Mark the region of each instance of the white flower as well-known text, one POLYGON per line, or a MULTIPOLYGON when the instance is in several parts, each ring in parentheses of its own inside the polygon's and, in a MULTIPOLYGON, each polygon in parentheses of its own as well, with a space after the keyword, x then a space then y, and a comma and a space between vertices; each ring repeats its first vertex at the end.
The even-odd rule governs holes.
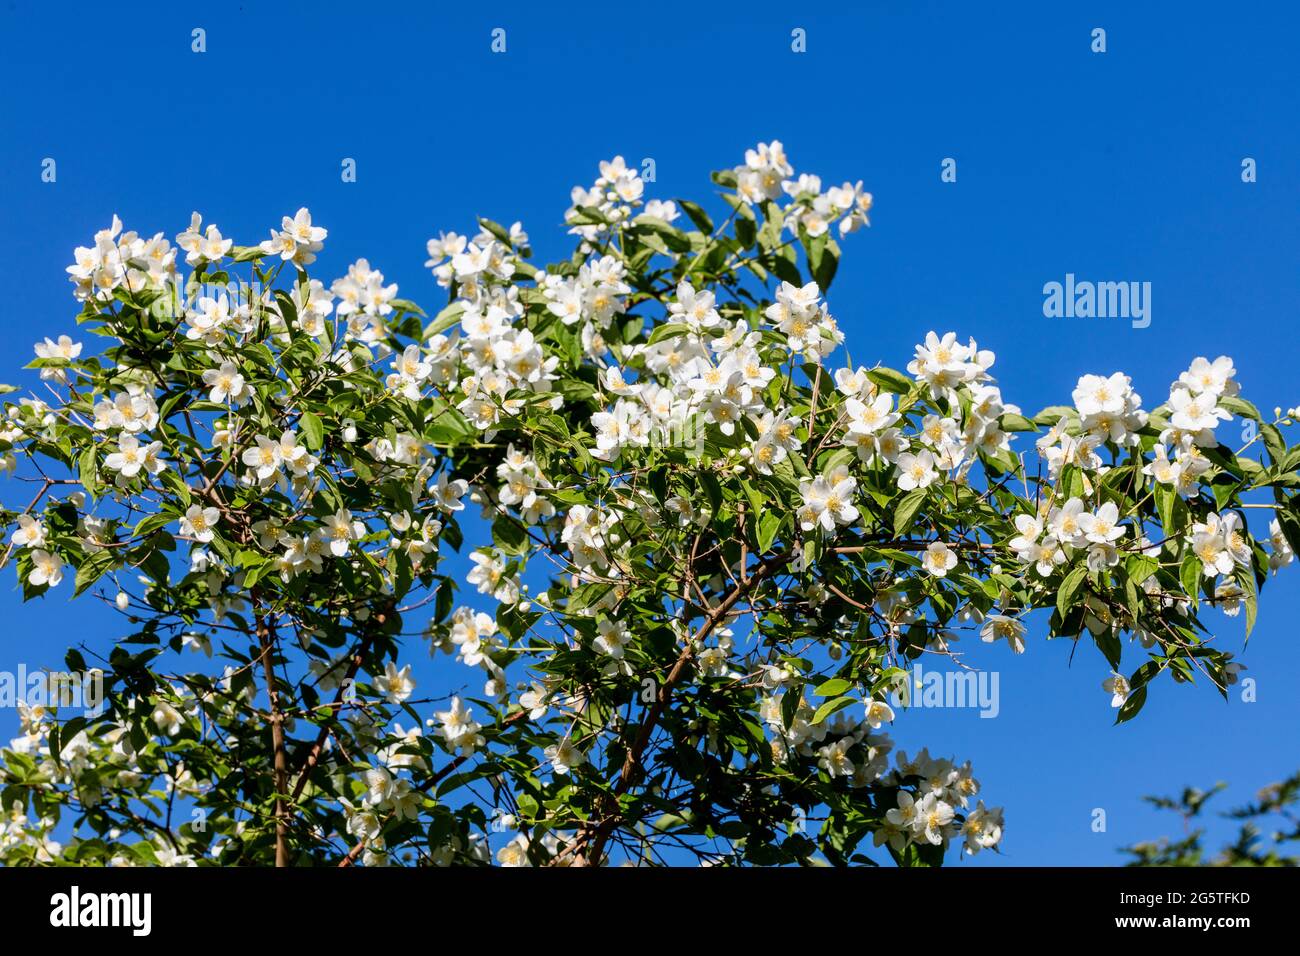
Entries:
POLYGON ((241 457, 242 462, 251 468, 259 480, 264 481, 277 473, 280 467, 282 458, 282 451, 280 443, 264 435, 256 435, 255 439, 256 447, 251 447, 244 450, 241 457))
POLYGON ((1023 653, 1025 649, 1025 643, 1024 639, 1027 629, 1020 621, 1004 615, 992 614, 986 617, 980 631, 981 639, 986 643, 992 643, 1000 639, 1005 639, 1013 652, 1017 654, 1023 653))
POLYGON ((233 244, 233 240, 223 239, 220 231, 215 224, 209 224, 203 234, 199 232, 203 217, 197 212, 193 212, 189 230, 176 236, 176 243, 179 248, 187 253, 186 262, 190 265, 196 265, 202 258, 214 263, 224 257, 233 244))
POLYGON ((1112 694, 1111 706, 1116 709, 1123 705, 1131 693, 1131 689, 1128 680, 1120 674, 1112 672, 1112 676, 1102 682, 1102 690, 1112 694))
POLYGON ((1218 395, 1212 391, 1194 395, 1187 388, 1177 387, 1170 392, 1169 406, 1171 410, 1170 423, 1176 428, 1191 432, 1214 429, 1220 421, 1231 420, 1231 415, 1217 405, 1218 395))
POLYGON ((521 832, 497 852, 496 858, 499 864, 504 867, 519 868, 533 866, 527 855, 529 842, 526 836, 521 832))
POLYGON ((323 241, 328 234, 326 229, 312 225, 311 215, 306 207, 299 209, 294 218, 282 217, 282 230, 278 233, 272 230, 271 239, 263 241, 260 245, 261 250, 269 255, 279 254, 284 261, 291 261, 300 266, 307 265, 315 261, 315 255, 323 246, 323 241))
POLYGON ((605 619, 597 624, 599 635, 593 643, 593 648, 600 653, 618 659, 622 659, 624 655, 624 647, 631 639, 630 633, 625 624, 605 619))
POLYGON ((393 661, 388 661, 385 666, 385 673, 375 678, 374 685, 376 690, 391 704, 400 704, 409 699, 417 683, 410 677, 411 665, 406 665, 399 671, 393 661))
POLYGON ((1234 617, 1239 615, 1247 595, 1241 587, 1229 580, 1217 586, 1215 592, 1216 603, 1225 615, 1234 617))
POLYGON ((214 536, 214 530, 220 518, 220 511, 214 507, 202 507, 198 505, 191 505, 187 510, 180 523, 182 535, 192 538, 201 543, 207 543, 212 541, 214 536))
POLYGON ((715 298, 712 292, 701 290, 697 292, 687 281, 683 280, 678 284, 676 292, 677 301, 669 304, 669 311, 673 321, 685 322, 693 332, 698 332, 705 328, 711 328, 720 323, 721 317, 714 307, 715 298))
POLYGON ((911 793, 900 789, 897 794, 897 802, 896 807, 886 811, 886 821, 892 826, 907 830, 913 829, 917 818, 918 807, 911 793))
POLYGON ((519 704, 527 712, 530 720, 538 720, 547 713, 549 694, 541 684, 534 682, 519 697, 519 704))
POLYGON ((170 737, 174 737, 178 735, 183 725, 183 717, 177 709, 165 701, 159 700, 151 714, 151 719, 160 732, 170 737))
POLYGON ((853 501, 857 487, 857 481, 848 474, 847 466, 841 465, 811 481, 804 479, 799 485, 804 504, 799 514, 802 528, 807 531, 819 526, 826 533, 832 533, 838 525, 848 525, 857 520, 859 512, 853 501))
POLYGON ((1054 538, 1061 543, 1081 548, 1086 541, 1082 521, 1084 513, 1084 505, 1081 499, 1076 497, 1068 500, 1064 506, 1052 508, 1048 515, 1047 524, 1054 538))
POLYGON ((1186 389, 1195 394, 1236 395, 1239 390, 1238 384, 1233 379, 1235 372, 1233 360, 1226 356, 1220 356, 1211 362, 1204 357, 1199 357, 1194 360, 1188 370, 1180 374, 1179 381, 1186 389))
MULTIPOLYGON (((196 653, 203 653, 206 657, 211 658, 213 651, 210 637, 206 634, 193 632, 188 632, 182 635, 181 645, 196 653)), ((123 602, 119 600, 119 606, 124 610, 123 602)), ((119 599, 126 595, 119 593, 119 599)))
POLYGON ((1253 560, 1253 552, 1252 541, 1248 533, 1244 529, 1243 520, 1238 512, 1227 512, 1221 516, 1219 528, 1226 548, 1235 562, 1243 567, 1251 567, 1253 560))
POLYGON ((1098 572, 1117 565, 1120 557, 1118 550, 1112 543, 1094 543, 1089 547, 1085 561, 1086 565, 1090 571, 1098 572))
POLYGON ((1043 530, 1042 524, 1036 517, 1026 514, 1017 514, 1014 521, 1018 534, 1009 541, 1009 545, 1021 560, 1026 560, 1026 553, 1030 551, 1036 543, 1043 530))
POLYGON ((917 804, 915 826, 917 833, 934 846, 942 844, 947 837, 949 827, 954 817, 953 807, 933 793, 929 793, 917 804))
POLYGON ((47 585, 54 588, 62 581, 64 563, 59 555, 39 548, 32 551, 32 566, 28 578, 29 583, 35 586, 47 585))
POLYGON ((854 742, 851 737, 846 737, 818 749, 818 764, 831 778, 852 776, 856 769, 847 752, 854 742))
POLYGON ((557 744, 550 745, 544 749, 544 757, 550 762, 554 773, 558 775, 567 775, 573 768, 580 766, 586 762, 586 755, 575 746, 571 741, 566 738, 557 744))
POLYGON ((465 506, 462 500, 468 488, 468 483, 463 480, 448 480, 446 473, 441 473, 431 490, 436 504, 444 511, 450 513, 463 510, 465 506))
POLYGON ((67 334, 59 335, 57 342, 46 337, 43 342, 35 344, 34 350, 37 357, 43 359, 56 359, 73 360, 80 356, 83 344, 74 342, 67 334))
POLYGON ((46 528, 40 520, 27 514, 18 515, 17 520, 19 527, 12 536, 12 544, 19 547, 40 548, 45 545, 46 528))
POLYGON ((480 593, 490 594, 498 601, 514 604, 518 597, 518 584, 514 578, 505 576, 506 562, 502 556, 479 550, 471 553, 470 557, 476 566, 466 575, 468 583, 475 585, 480 593))
POLYGON ((450 708, 446 711, 437 712, 436 716, 441 725, 442 736, 452 750, 458 750, 467 755, 471 754, 485 743, 485 739, 479 732, 482 726, 472 719, 472 711, 464 707, 459 697, 453 697, 450 708))
POLYGON ((469 666, 477 666, 483 662, 490 647, 490 638, 497 632, 497 624, 491 616, 481 612, 475 612, 468 608, 458 608, 453 617, 453 624, 450 635, 450 640, 457 648, 462 661, 469 666))
POLYGON ((1104 414, 1119 415, 1124 411, 1126 397, 1130 389, 1130 381, 1128 376, 1118 372, 1108 377, 1089 374, 1081 377, 1073 393, 1073 399, 1081 417, 1086 417, 1104 414))
POLYGON ((986 369, 993 364, 994 357, 992 352, 978 350, 973 340, 967 345, 962 345, 956 341, 956 333, 948 332, 941 338, 932 331, 927 334, 925 342, 915 347, 915 358, 907 365, 907 371, 915 377, 929 386, 933 394, 952 397, 958 384, 978 382, 988 377, 986 369))
POLYGON ((909 491, 919 488, 926 488, 939 477, 935 469, 936 462, 932 451, 923 449, 917 454, 905 453, 898 455, 897 466, 897 484, 900 490, 909 491))
POLYGON ((211 390, 208 398, 215 403, 222 404, 228 402, 236 407, 242 404, 251 396, 251 389, 234 363, 226 360, 218 369, 211 369, 204 371, 202 377, 204 382, 211 390))
POLYGON ((887 703, 873 699, 867 701, 865 707, 865 722, 873 729, 877 729, 885 722, 892 722, 895 717, 895 713, 887 703))
POLYGON ((1272 550, 1269 561, 1270 571, 1276 573, 1279 568, 1289 565, 1294 559, 1294 553, 1281 529, 1280 522, 1276 518, 1270 522, 1270 546, 1272 550))
POLYGON ((1065 563, 1069 558, 1055 536, 1049 535, 1037 544, 1032 544, 1025 554, 1025 562, 1034 563, 1037 571, 1041 576, 1046 577, 1050 576, 1055 568, 1065 563))
POLYGON ((1191 548, 1196 557, 1201 560, 1205 578, 1231 574, 1234 566, 1234 560, 1219 529, 1216 527, 1211 530, 1198 531, 1191 536, 1191 548))
POLYGON ((346 509, 341 509, 333 515, 326 518, 322 532, 332 554, 338 558, 348 554, 352 543, 364 537, 367 531, 363 522, 353 520, 351 512, 346 509))
POLYGON ((971 854, 997 845, 1002 838, 1003 816, 1001 808, 986 809, 982 801, 979 801, 975 810, 969 812, 960 830, 964 836, 967 849, 971 854))
POLYGON ((923 556, 923 566, 926 571, 937 577, 944 577, 957 563, 957 556, 945 543, 936 541, 929 544, 923 556))
POLYGON ((67 369, 63 366, 79 357, 82 350, 82 344, 75 342, 66 334, 60 336, 57 342, 46 337, 44 342, 35 343, 34 350, 38 359, 59 361, 60 365, 42 367, 39 374, 41 379, 66 384, 68 380, 67 369))
POLYGON ((838 369, 834 376, 837 390, 846 397, 863 399, 870 397, 875 390, 875 386, 869 377, 867 369, 860 367, 855 370, 846 368, 838 369))
POLYGON ((1108 545, 1122 537, 1127 529, 1118 525, 1118 507, 1112 502, 1105 502, 1094 514, 1081 514, 1078 519, 1079 525, 1087 541, 1102 545, 1108 545))
POLYGON ((163 447, 161 441, 155 441, 143 447, 135 436, 124 431, 118 438, 118 451, 107 455, 104 463, 106 468, 120 472, 123 479, 133 478, 143 469, 152 474, 157 474, 166 468, 158 456, 163 447))
POLYGON ((1154 459, 1143 467, 1143 473, 1154 478, 1157 482, 1176 486, 1180 486, 1183 467, 1182 463, 1176 459, 1172 461, 1167 457, 1166 445, 1159 443, 1154 446, 1154 459))
POLYGON ((852 434, 875 434, 891 426, 899 420, 899 415, 893 412, 893 397, 887 393, 880 393, 866 402, 851 396, 845 403, 845 410, 849 419, 848 431, 852 434))

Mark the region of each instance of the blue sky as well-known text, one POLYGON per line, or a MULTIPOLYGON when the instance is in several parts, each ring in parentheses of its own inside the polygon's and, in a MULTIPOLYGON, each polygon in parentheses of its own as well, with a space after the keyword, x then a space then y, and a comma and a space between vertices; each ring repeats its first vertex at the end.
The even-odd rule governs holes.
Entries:
MULTIPOLYGON (((601 158, 655 159, 654 197, 709 198, 708 171, 734 165, 756 141, 781 138, 797 170, 819 173, 827 183, 861 179, 876 198, 872 230, 850 237, 830 301, 856 361, 901 366, 927 329, 954 330, 997 352, 996 374, 1006 396, 1029 411, 1065 401, 1080 374, 1127 371, 1150 408, 1195 355, 1232 355, 1245 393, 1263 409, 1300 404, 1297 380, 1300 225, 1300 76, 1292 45, 1300 13, 1186 3, 1170 8, 1118 3, 1004 4, 869 3, 835 8, 756 2, 714 11, 699 3, 515 5, 394 4, 391 11, 345 3, 142 4, 116 14, 13 0, 0 10, 0 287, 8 290, 0 340, 1 381, 30 384, 36 376, 17 372, 39 337, 71 330, 76 309, 63 271, 73 250, 118 213, 129 229, 176 234, 196 208, 239 243, 254 242, 303 204, 331 234, 314 273, 328 281, 364 255, 410 298, 436 307, 442 294, 424 268, 424 241, 442 229, 471 230, 475 215, 525 223, 540 261, 568 253, 561 217, 573 184, 589 185, 601 158), (1152 325, 1140 330, 1119 319, 1044 319, 1042 286, 1071 272, 1083 279, 1151 282, 1152 325), (507 53, 490 53, 490 30, 507 29, 507 53), (791 29, 807 31, 807 53, 790 52, 791 29), (1090 52, 1092 28, 1107 30, 1107 52, 1090 52), (1258 182, 1241 182, 1242 158, 1257 160, 1258 182), (207 53, 190 52, 193 28, 207 30, 207 53), (357 160, 357 183, 340 181, 343 158, 357 160), (940 162, 957 160, 957 182, 940 182, 940 162), (40 181, 45 157, 57 160, 57 183, 40 181)), ((976 864, 1113 864, 1117 845, 1175 829, 1138 797, 1228 779, 1227 806, 1298 767, 1300 657, 1293 652, 1300 586, 1295 567, 1267 586, 1257 627, 1240 659, 1258 682, 1257 703, 1223 702, 1211 688, 1159 684, 1138 721, 1117 728, 1099 684, 1108 670, 1096 652, 1036 640, 1014 661, 1002 646, 970 650, 973 663, 1000 671, 1001 715, 986 721, 972 711, 910 711, 894 727, 899 746, 972 759, 990 801, 1008 808, 1003 857, 980 856, 976 864), (1092 833, 1090 812, 1107 810, 1108 832, 1092 833)), ((58 664, 70 637, 107 643, 117 623, 63 589, 24 607, 9 570, 0 597, 0 670, 58 664)), ((4 505, 23 507, 29 489, 0 481, 4 505)), ((1220 641, 1239 651, 1241 621, 1223 620, 1220 641)), ((0 737, 16 722, 0 712, 0 737)))

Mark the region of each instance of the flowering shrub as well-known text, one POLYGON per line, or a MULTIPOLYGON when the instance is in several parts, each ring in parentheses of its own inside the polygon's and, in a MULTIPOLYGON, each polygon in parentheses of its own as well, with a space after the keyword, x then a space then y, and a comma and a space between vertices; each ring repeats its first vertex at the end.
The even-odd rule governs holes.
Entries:
POLYGON ((645 200, 643 179, 616 157, 566 211, 576 248, 570 259, 538 269, 519 224, 430 240, 428 265, 449 303, 430 318, 363 258, 329 286, 308 272, 327 235, 303 208, 259 245, 238 246, 198 215, 173 241, 124 231, 116 219, 69 266, 83 333, 99 337, 97 352, 65 335, 35 346, 42 391, 7 406, 0 441, 6 469, 36 492, 22 512, 4 512, 24 598, 66 589, 115 602, 127 629, 105 660, 68 651, 72 671, 99 670, 107 698, 101 714, 25 707, 22 734, 4 751, 0 859, 6 862, 293 864, 589 864, 675 860, 767 864, 808 861, 940 864, 948 851, 995 849, 1004 827, 966 762, 891 748, 889 701, 920 654, 953 657, 962 630, 1020 653, 1043 635, 1096 646, 1119 721, 1133 718, 1160 677, 1227 688, 1239 667, 1210 641, 1207 607, 1254 622, 1258 590, 1300 542, 1299 451, 1239 393, 1231 360, 1198 358, 1150 411, 1122 372, 1084 376, 1066 404, 1026 417, 993 383, 994 354, 952 334, 928 334, 905 369, 835 367, 843 334, 825 303, 845 238, 868 224, 871 194, 795 173, 776 141, 713 177, 731 211, 718 225, 693 202, 645 200), (483 673, 479 696, 417 696, 409 656, 426 648, 483 673), (1216 425, 1246 418, 1253 436, 1238 452, 1218 440, 1216 425), (443 571, 447 550, 465 550, 474 566, 463 581, 443 571), (1124 650, 1143 661, 1121 675, 1124 650))

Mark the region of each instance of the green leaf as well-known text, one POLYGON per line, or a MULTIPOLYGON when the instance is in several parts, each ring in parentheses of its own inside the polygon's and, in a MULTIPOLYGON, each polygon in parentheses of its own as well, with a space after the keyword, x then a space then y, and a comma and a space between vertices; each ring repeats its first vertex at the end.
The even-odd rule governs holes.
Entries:
POLYGON ((719 516, 722 510, 723 494, 721 486, 716 476, 710 471, 700 471, 699 476, 699 481, 708 499, 712 513, 715 518, 719 516))
POLYGON ((1038 427, 1034 422, 1021 415, 1013 413, 1004 413, 1001 418, 1001 426, 1003 430, 1010 432, 1019 432, 1036 431, 1038 427))
POLYGON ((81 594, 90 587, 106 572, 113 567, 115 560, 113 552, 109 549, 105 549, 89 553, 77 569, 75 580, 74 596, 81 594))
POLYGON ((431 421, 428 437, 431 442, 441 445, 453 445, 469 440, 478 434, 473 425, 455 408, 445 405, 431 421))
POLYGON ((1185 557, 1180 568, 1180 581, 1186 593, 1192 600, 1194 605, 1199 603, 1200 582, 1203 576, 1203 563, 1195 554, 1189 551, 1185 557))
POLYGON ((579 206, 566 216, 566 223, 573 225, 603 225, 608 224, 608 218, 597 207, 587 206, 579 206))
POLYGON ((408 313, 423 317, 425 314, 422 308, 410 300, 394 298, 388 303, 395 309, 408 313))
POLYGON ((1166 535, 1171 535, 1175 532, 1173 515, 1175 500, 1177 496, 1173 486, 1168 484, 1156 483, 1153 490, 1157 512, 1166 535))
POLYGON ((1140 585, 1159 569, 1159 563, 1156 559, 1142 555, 1131 555, 1126 559, 1125 566, 1129 580, 1135 585, 1140 585))
POLYGON ((1117 670, 1120 665, 1122 649, 1118 634, 1115 629, 1109 628, 1099 635, 1093 634, 1094 643, 1103 654, 1112 668, 1117 670))
POLYGON ((1270 423, 1265 423, 1260 426, 1265 445, 1274 463, 1283 461, 1286 457, 1287 447, 1278 428, 1270 423))
POLYGON ((150 534, 178 520, 176 516, 166 512, 162 512, 147 517, 138 522, 132 532, 133 536, 144 538, 150 534))
POLYGON ((1058 610, 1063 617, 1069 613, 1074 597, 1088 573, 1086 565, 1080 564, 1068 573, 1058 590, 1056 604, 1058 610))
POLYGON ((764 511, 759 519, 758 524, 757 543, 761 553, 767 553, 771 548, 782 522, 779 511, 774 510, 764 511))
POLYGON ((689 326, 684 323, 665 323, 655 326, 647 342, 649 346, 669 338, 680 336, 689 332, 689 326))
POLYGON ((1252 403, 1237 396, 1220 396, 1217 403, 1221 407, 1233 413, 1253 420, 1262 424, 1263 419, 1257 407, 1252 403))
POLYGON ((323 446, 324 429, 321 419, 313 412, 303 412, 299 423, 303 433, 305 445, 312 451, 317 451, 323 446))
POLYGON ((676 202, 702 233, 711 234, 715 228, 711 219, 698 204, 677 198, 676 202))
POLYGON ((250 261, 261 258, 267 254, 258 246, 233 246, 227 254, 227 258, 234 262, 243 262, 250 261))
POLYGON ((856 702, 855 698, 845 696, 833 699, 825 702, 816 711, 812 724, 817 725, 823 722, 826 718, 856 702))
POLYGON ((484 217, 479 217, 478 220, 480 226, 491 234, 497 239, 509 247, 514 246, 508 230, 500 224, 484 217))
POLYGON ((912 380, 894 369, 883 367, 879 367, 868 371, 868 378, 885 391, 901 394, 905 394, 909 392, 914 384, 912 380))
POLYGON ((1247 568, 1242 580, 1249 582, 1249 586, 1244 603, 1245 609, 1245 635, 1248 640, 1256 621, 1258 610, 1258 596, 1255 589, 1253 576, 1247 568))
POLYGON ((894 535, 899 538, 911 528, 914 517, 927 496, 927 489, 918 488, 910 492, 902 498, 894 514, 894 535))
POLYGON ((446 331, 458 323, 465 310, 464 302, 458 301, 443 308, 423 330, 423 337, 426 341, 436 335, 446 331))
POLYGON ((1147 691, 1144 686, 1131 691, 1129 695, 1118 711, 1115 722, 1116 725, 1130 720, 1140 712, 1146 701, 1147 691))
POLYGON ((815 688, 813 692, 816 696, 825 697, 833 697, 841 695, 851 687, 851 683, 847 680, 840 678, 833 678, 824 682, 815 688))
POLYGON ((809 254, 809 263, 813 277, 823 294, 830 287, 837 272, 840 255, 840 247, 828 237, 823 236, 824 242, 815 244, 809 254))
POLYGON ((92 496, 96 496, 99 487, 98 472, 98 461, 95 446, 92 444, 87 446, 78 459, 77 477, 86 489, 92 496))
POLYGON ((1058 423, 1061 419, 1070 417, 1076 414, 1075 410, 1068 406, 1050 406, 1043 409, 1034 417, 1033 421, 1040 426, 1052 426, 1058 423))
POLYGON ((492 530, 494 541, 503 552, 510 555, 523 555, 530 549, 530 540, 526 531, 518 520, 509 516, 502 515, 496 518, 493 523, 492 530))

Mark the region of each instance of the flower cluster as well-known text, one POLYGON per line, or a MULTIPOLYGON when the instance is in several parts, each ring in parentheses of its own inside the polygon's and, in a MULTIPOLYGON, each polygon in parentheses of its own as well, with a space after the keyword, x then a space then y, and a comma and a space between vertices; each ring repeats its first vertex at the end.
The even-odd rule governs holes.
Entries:
POLYGON ((96 356, 65 334, 34 346, 43 395, 7 403, 0 424, 0 469, 40 489, 25 511, 4 514, 23 595, 95 591, 132 629, 109 657, 109 711, 71 726, 64 713, 28 713, 0 768, 12 805, 0 809, 0 861, 483 863, 568 865, 693 852, 702 863, 848 861, 865 833, 901 863, 937 862, 951 845, 973 853, 1002 845, 1002 810, 985 806, 969 764, 895 750, 887 694, 921 653, 960 662, 963 630, 1019 654, 1044 636, 1093 637, 1110 675, 1104 685, 1121 720, 1131 719, 1163 672, 1183 683, 1199 669, 1222 691, 1243 668, 1209 636, 1207 606, 1254 625, 1260 589, 1300 542, 1300 454, 1281 437, 1296 415, 1267 419, 1240 395, 1232 360, 1197 358, 1149 411, 1125 373, 1080 377, 1071 400, 1027 418, 993 380, 994 353, 952 331, 926 333, 903 370, 838 361, 845 337, 827 302, 844 238, 867 225, 873 199, 860 183, 826 188, 772 140, 714 176, 731 212, 719 226, 695 203, 647 198, 653 176, 615 156, 564 213, 576 254, 539 268, 522 225, 489 222, 428 240, 426 264, 448 305, 429 317, 362 257, 333 282, 310 277, 329 233, 302 208, 257 245, 237 246, 198 214, 173 242, 124 232, 118 219, 77 252, 70 272, 83 323, 110 343, 96 356), (483 676, 482 696, 424 694, 403 654, 414 635, 483 676), (771 825, 816 802, 832 809, 822 833, 776 838, 771 825), (209 814, 210 830, 175 828, 154 810, 177 799, 209 814), (78 812, 96 832, 95 840, 50 841, 60 814, 78 812), (1219 442, 1216 427, 1239 416, 1253 432, 1239 452, 1219 442), (500 809, 490 823, 472 784, 486 777, 500 809), (199 663, 183 674, 155 659, 171 653, 199 663), (448 552, 464 555, 464 573, 449 572, 448 552), (1266 509, 1268 535, 1247 522, 1266 509))

